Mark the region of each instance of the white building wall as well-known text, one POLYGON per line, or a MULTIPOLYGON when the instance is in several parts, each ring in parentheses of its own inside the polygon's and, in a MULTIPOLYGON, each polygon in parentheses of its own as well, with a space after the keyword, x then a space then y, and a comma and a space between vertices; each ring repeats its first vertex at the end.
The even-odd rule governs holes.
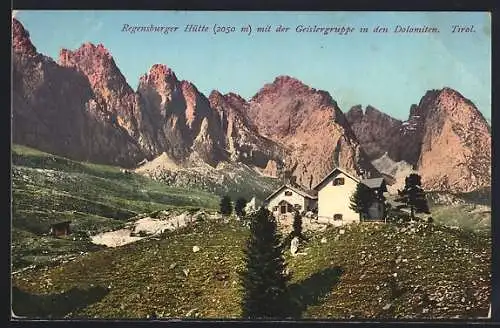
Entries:
MULTIPOLYGON (((274 213, 273 209, 275 206, 279 206, 278 204, 283 200, 293 205, 297 204, 301 206, 301 211, 306 208, 306 206, 305 197, 288 188, 284 188, 284 189, 274 196, 269 202, 267 206, 268 210, 274 213), (285 191, 291 191, 292 195, 290 196, 285 196, 285 191)), ((278 211, 279 213, 279 209, 278 207, 278 211)))
POLYGON ((318 190, 318 222, 330 223, 336 225, 348 224, 354 222, 359 222, 359 214, 349 208, 351 195, 356 191, 357 182, 340 172, 338 174, 331 177, 323 184, 322 188, 318 190), (334 179, 340 177, 344 178, 344 184, 335 186, 332 183, 334 179), (334 214, 342 214, 342 221, 334 220, 334 214))

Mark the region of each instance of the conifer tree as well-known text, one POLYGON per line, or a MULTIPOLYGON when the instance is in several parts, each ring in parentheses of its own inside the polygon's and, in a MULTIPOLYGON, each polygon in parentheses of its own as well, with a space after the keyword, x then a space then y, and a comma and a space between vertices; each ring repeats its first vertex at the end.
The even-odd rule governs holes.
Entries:
POLYGON ((293 225, 292 237, 296 237, 295 236, 301 239, 303 239, 302 230, 302 217, 298 211, 295 211, 293 225))
POLYGON ((246 199, 241 197, 236 200, 234 208, 236 215, 240 216, 240 217, 245 215, 245 207, 247 203, 246 199))
POLYGON ((220 213, 224 215, 229 215, 232 213, 232 209, 231 198, 227 195, 222 197, 219 205, 220 207, 220 213))
POLYGON ((288 279, 284 274, 285 268, 285 264, 280 241, 280 236, 277 230, 277 224, 272 214, 266 208, 261 208, 250 216, 250 235, 244 251, 245 255, 245 269, 241 274, 241 281, 243 289, 242 306, 242 314, 244 318, 281 318, 285 317, 289 306, 287 305, 288 295, 287 285, 288 279))
POLYGON ((361 183, 358 183, 355 192, 351 195, 349 208, 351 209, 360 215, 361 221, 367 213, 370 206, 375 199, 375 195, 369 187, 361 183))
POLYGON ((410 209, 410 215, 411 219, 415 219, 415 213, 424 213, 428 214, 430 213, 425 193, 422 187, 421 176, 415 173, 413 173, 406 177, 405 182, 405 186, 402 190, 398 190, 399 197, 396 201, 404 202, 410 209))

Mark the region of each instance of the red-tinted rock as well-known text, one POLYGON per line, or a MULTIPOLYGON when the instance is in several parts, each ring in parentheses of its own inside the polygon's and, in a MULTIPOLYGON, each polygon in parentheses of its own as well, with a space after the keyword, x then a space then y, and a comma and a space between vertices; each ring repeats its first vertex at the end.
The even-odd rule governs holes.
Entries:
POLYGON ((32 56, 38 55, 35 47, 30 40, 30 36, 28 31, 24 29, 23 25, 14 17, 12 20, 12 50, 16 53, 21 53, 25 55, 32 56))
POLYGON ((19 22, 13 19, 13 56, 12 60, 13 72, 13 120, 12 124, 13 132, 13 142, 37 148, 44 151, 69 157, 74 159, 119 165, 132 166, 144 156, 135 141, 115 122, 111 116, 107 115, 96 98, 88 79, 73 68, 62 67, 49 58, 35 52, 27 33, 19 22))
POLYGON ((444 88, 440 90, 430 90, 423 96, 418 105, 411 105, 408 121, 402 122, 391 118, 386 115, 367 107, 366 114, 358 107, 351 109, 347 116, 357 137, 371 160, 375 160, 385 153, 394 162, 404 161, 412 165, 415 170, 420 174, 425 188, 431 190, 458 192, 467 192, 491 186, 491 132, 488 123, 472 102, 451 88, 444 88))
POLYGON ((291 154, 285 157, 286 168, 297 178, 297 182, 308 187, 312 187, 318 182, 335 166, 339 166, 358 175, 362 174, 373 175, 378 173, 369 161, 361 148, 344 115, 328 92, 312 89, 293 77, 281 76, 275 79, 273 83, 267 84, 251 99, 247 113, 252 121, 258 128, 259 133, 277 142, 284 144, 291 154))

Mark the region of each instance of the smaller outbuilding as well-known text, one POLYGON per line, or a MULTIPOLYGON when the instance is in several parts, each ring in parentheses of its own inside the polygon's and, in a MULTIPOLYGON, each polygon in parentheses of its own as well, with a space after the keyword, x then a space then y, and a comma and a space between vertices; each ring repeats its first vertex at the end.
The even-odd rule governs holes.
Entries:
POLYGON ((71 233, 70 226, 71 221, 63 221, 65 222, 61 222, 53 224, 50 227, 50 233, 51 235, 56 237, 61 236, 66 236, 70 234, 71 233))
POLYGON ((284 184, 265 199, 264 203, 267 209, 272 212, 276 216, 283 215, 297 211, 301 212, 316 211, 317 207, 317 201, 318 197, 316 192, 297 185, 284 184))

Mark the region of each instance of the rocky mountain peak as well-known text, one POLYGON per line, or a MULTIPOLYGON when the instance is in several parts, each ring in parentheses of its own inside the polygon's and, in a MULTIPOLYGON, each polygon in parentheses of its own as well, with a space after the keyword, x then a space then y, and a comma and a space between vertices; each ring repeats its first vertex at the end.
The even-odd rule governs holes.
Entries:
POLYGON ((343 113, 328 92, 312 88, 294 78, 287 76, 279 76, 273 82, 264 86, 250 101, 246 113, 261 134, 277 142, 284 144, 292 153, 285 161, 291 175, 296 177, 298 182, 310 188, 316 183, 335 166, 340 166, 356 175, 363 170, 376 175, 376 170, 366 159, 343 113))
POLYGON ((330 105, 334 104, 336 108, 338 106, 329 93, 323 90, 318 90, 307 85, 296 78, 286 75, 281 75, 276 77, 272 83, 267 83, 260 89, 258 93, 253 96, 250 101, 254 102, 273 101, 278 93, 283 95, 288 94, 297 96, 300 95, 304 95, 313 98, 317 104, 318 109, 321 109, 330 105))
POLYGON ((12 48, 16 53, 20 53, 32 56, 36 55, 37 53, 36 47, 32 44, 29 33, 19 21, 15 17, 12 20, 12 48))
POLYGON ((173 70, 164 64, 153 64, 148 73, 144 74, 140 79, 141 82, 146 83, 155 84, 162 83, 166 83, 173 84, 179 82, 173 70))
POLYGON ((420 103, 418 113, 423 114, 422 123, 420 127, 421 133, 421 151, 418 159, 417 166, 426 187, 433 190, 452 190, 456 192, 467 192, 491 185, 491 133, 486 120, 474 104, 455 90, 447 87, 440 90, 435 90, 426 94, 420 103))
POLYGON ((231 92, 230 92, 224 96, 230 101, 234 103, 234 102, 242 104, 246 103, 246 100, 238 94, 231 92))
POLYGON ((244 98, 237 94, 231 92, 224 95, 217 90, 213 90, 208 98, 210 103, 210 107, 218 112, 222 122, 224 123, 227 119, 231 120, 235 117, 244 124, 246 128, 256 133, 258 129, 249 119, 247 115, 248 103, 244 98))
POLYGON ((350 124, 361 122, 364 116, 364 112, 361 104, 351 107, 351 108, 345 115, 347 119, 350 124))
POLYGON ((220 91, 216 90, 212 90, 209 95, 208 99, 211 100, 209 99, 218 100, 224 98, 223 94, 220 91))
POLYGON ((279 93, 302 93, 307 91, 311 89, 299 80, 295 78, 286 75, 282 75, 276 77, 272 83, 266 83, 259 91, 259 92, 252 97, 251 101, 259 102, 266 98, 272 98, 274 94, 279 93))
POLYGON ((309 89, 309 86, 305 85, 303 82, 296 78, 286 75, 281 75, 276 77, 272 84, 276 85, 278 87, 288 86, 289 87, 298 88, 309 89))
POLYGON ((182 80, 180 83, 180 87, 186 106, 185 115, 187 124, 191 127, 195 120, 205 117, 210 114, 211 110, 209 109, 209 105, 207 100, 204 95, 202 95, 192 83, 188 81, 182 80))
POLYGON ((379 118, 377 119, 395 120, 395 119, 376 108, 371 105, 367 105, 366 109, 365 110, 365 116, 379 118))
POLYGON ((192 97, 196 96, 194 95, 199 93, 199 92, 195 85, 190 82, 186 80, 183 80, 179 82, 182 90, 185 95, 187 94, 192 97))
POLYGON ((475 105, 457 91, 448 87, 427 91, 417 104, 411 105, 408 119, 402 122, 368 107, 364 114, 359 106, 352 108, 346 116, 363 148, 372 161, 378 160, 384 154, 394 162, 403 162, 407 163, 422 176, 424 187, 429 190, 441 191, 466 192, 489 186, 491 182, 491 134, 489 125, 475 105))
POLYGON ((363 149, 371 160, 377 159, 387 153, 392 154, 395 152, 394 147, 394 139, 398 139, 400 132, 401 122, 393 118, 370 105, 367 106, 364 112, 361 105, 356 105, 349 110, 345 116, 350 126, 360 143, 363 149))
POLYGON ((74 51, 63 49, 60 51, 58 63, 64 67, 71 67, 83 73, 88 79, 93 89, 118 89, 125 88, 127 93, 131 93, 132 91, 125 78, 120 71, 115 62, 110 52, 101 44, 95 45, 91 43, 87 42, 74 51))
POLYGON ((449 87, 445 87, 439 91, 436 101, 436 105, 444 109, 448 110, 451 115, 472 115, 475 119, 475 117, 480 116, 484 119, 482 114, 476 107, 473 102, 466 98, 462 94, 455 90, 449 87))
POLYGON ((180 83, 172 69, 163 64, 155 64, 150 68, 149 72, 140 77, 138 91, 142 94, 150 92, 145 90, 154 90, 154 92, 160 95, 162 99, 162 103, 164 103, 170 99, 172 99, 172 95, 179 87, 180 83))
POLYGON ((208 98, 209 103, 211 108, 218 112, 219 112, 221 116, 223 114, 221 113, 233 108, 228 107, 226 96, 217 90, 212 90, 208 98))

